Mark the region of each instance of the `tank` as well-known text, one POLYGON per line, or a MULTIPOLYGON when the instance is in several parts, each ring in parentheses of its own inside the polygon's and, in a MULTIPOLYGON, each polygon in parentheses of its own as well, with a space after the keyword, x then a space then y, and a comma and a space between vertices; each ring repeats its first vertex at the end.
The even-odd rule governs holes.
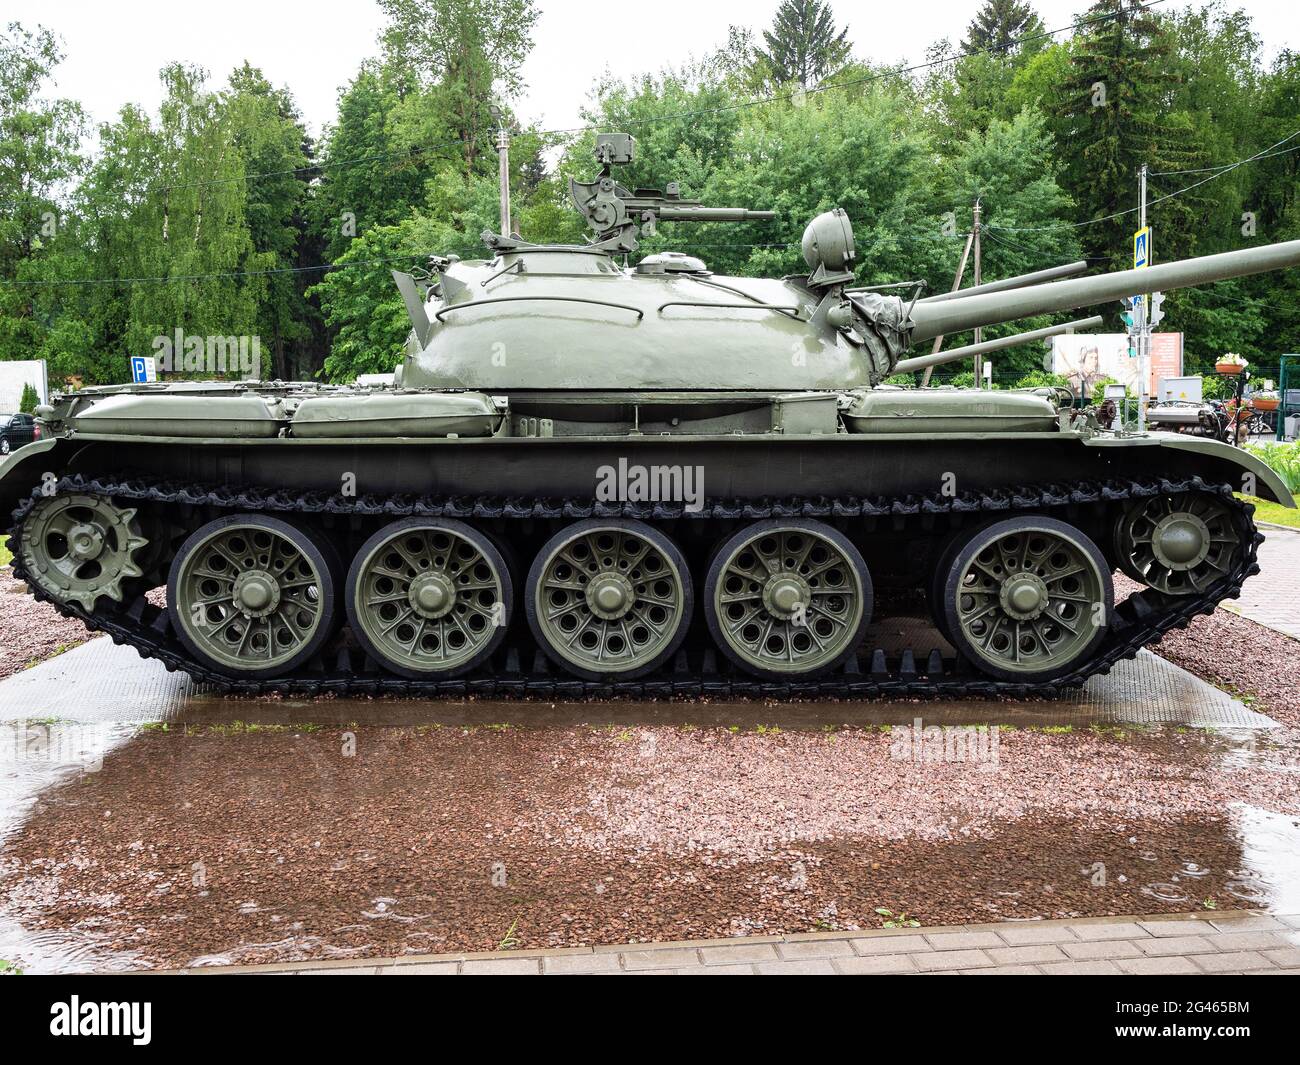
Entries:
POLYGON ((582 696, 1048 695, 1079 684, 1240 591, 1262 540, 1238 492, 1293 505, 1282 481, 1255 457, 1219 442, 1173 433, 1111 431, 1049 389, 1020 392, 892 388, 889 376, 1101 321, 1093 317, 949 352, 908 354, 943 334, 1300 264, 1300 241, 1089 277, 1080 263, 930 297, 920 282, 863 286, 856 275, 852 222, 839 208, 812 219, 801 242, 808 272, 783 278, 718 277, 697 257, 668 252, 636 259, 638 235, 661 220, 762 221, 769 212, 708 207, 667 190, 627 189, 613 174, 636 150, 628 135, 599 136, 595 178, 570 184, 573 203, 593 231, 586 245, 547 246, 486 232, 483 259, 432 256, 425 274, 394 274, 413 326, 391 383, 380 387, 283 383, 173 383, 81 389, 40 410, 46 435, 0 467, 0 499, 17 573, 37 598, 209 686, 239 692, 582 696))

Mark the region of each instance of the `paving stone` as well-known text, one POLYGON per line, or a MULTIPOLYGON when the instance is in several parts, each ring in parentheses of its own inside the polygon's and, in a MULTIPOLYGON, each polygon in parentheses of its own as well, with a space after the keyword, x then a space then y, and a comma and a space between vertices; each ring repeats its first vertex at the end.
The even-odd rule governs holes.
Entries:
POLYGON ((378 970, 377 966, 345 967, 340 967, 300 970, 305 975, 374 975, 378 970))
POLYGON ((760 963, 753 967, 759 975, 834 975, 836 971, 830 959, 822 958, 760 963))
POLYGON ((958 970, 961 975, 1038 975, 1038 970, 1032 965, 1003 965, 984 968, 958 970))
POLYGON ((1131 922, 1115 921, 1116 922, 1080 924, 1070 925, 1070 929, 1079 940, 1086 942, 1092 942, 1110 940, 1134 940, 1143 938, 1148 934, 1139 924, 1131 922))
POLYGON ((1061 944, 1062 948, 1069 957, 1076 960, 1096 960, 1141 957, 1142 953, 1133 942, 1120 940, 1112 941, 1085 942, 1061 944))
POLYGON ((754 970, 751 965, 741 964, 728 965, 716 964, 714 965, 699 965, 671 970, 672 975, 754 975, 754 970))
POLYGON ((920 953, 911 955, 920 971, 954 970, 987 966, 994 963, 985 951, 976 949, 938 951, 933 953, 920 953))
POLYGON ((1264 950, 1259 952, 1273 964, 1284 967, 1300 967, 1300 947, 1291 946, 1277 949, 1264 950))
POLYGON ((853 956, 853 948, 847 940, 834 940, 806 941, 777 944, 777 950, 782 960, 796 960, 853 956))
POLYGON ((904 936, 874 937, 855 938, 849 941, 856 954, 866 956, 889 953, 904 953, 916 951, 928 951, 932 948, 923 935, 906 935, 904 936))
POLYGON ((621 954, 626 969, 630 971, 646 969, 670 969, 700 964, 696 949, 679 947, 656 950, 626 951, 621 954))
POLYGON ((1275 918, 1264 914, 1251 914, 1231 917, 1217 918, 1211 918, 1210 923, 1219 931, 1230 932, 1284 930, 1287 926, 1275 918))
POLYGON ((1274 915, 1276 919, 1294 929, 1300 929, 1300 913, 1293 915, 1274 915))
POLYGON ((1138 947, 1144 954, 1153 957, 1158 957, 1199 953, 1209 953, 1217 949, 1218 941, 1221 937, 1215 936, 1211 937, 1189 935, 1164 938, 1153 938, 1136 942, 1138 947))
POLYGON ((548 956, 543 961, 543 972, 547 974, 584 974, 616 972, 621 970, 619 955, 611 953, 548 956))
POLYGON ((1205 921, 1181 918, 1166 920, 1151 920, 1138 922, 1140 927, 1153 937, 1162 938, 1195 935, 1214 934, 1218 931, 1205 921))
MULTIPOLYGON (((1218 950, 1257 950, 1279 948, 1293 945, 1286 937, 1293 933, 1272 931, 1243 931, 1241 932, 1222 932, 1213 937, 1214 948, 1218 950)), ((1197 953, 1192 950, 1185 953, 1197 953)))
POLYGON ((1136 975, 1198 975, 1202 972, 1184 956, 1162 956, 1158 957, 1126 958, 1118 960, 1117 964, 1123 972, 1136 975))
POLYGON ((1107 960, 1090 960, 1088 961, 1071 961, 1055 963, 1047 963, 1038 967, 1043 974, 1059 975, 1108 975, 1119 974, 1120 971, 1115 962, 1107 960))
POLYGON ((1020 964, 1031 965, 1038 963, 1069 960, 1058 944, 1033 944, 1013 947, 1005 947, 990 949, 988 953, 993 960, 1000 965, 1016 965, 1020 964))
POLYGON ((705 965, 715 966, 731 963, 749 964, 759 962, 780 960, 775 947, 769 944, 738 944, 734 945, 701 948, 700 955, 705 965))
POLYGON ((924 938, 938 951, 970 949, 994 948, 1003 946, 1003 942, 993 931, 981 932, 965 932, 926 934, 924 938))
POLYGON ((901 953, 899 954, 878 954, 848 958, 834 958, 833 965, 839 973, 851 975, 915 973, 917 969, 914 959, 918 955, 901 953))
POLYGON ((1025 922, 1010 924, 997 929, 997 933, 1008 945, 1017 946, 1044 944, 1055 944, 1078 941, 1068 927, 1055 924, 1041 924, 1025 922))
POLYGON ((1256 952, 1246 951, 1201 955, 1193 955, 1192 960, 1206 972, 1221 973, 1271 967, 1273 963, 1267 958, 1256 952))
POLYGON ((403 964, 380 967, 379 975, 456 975, 459 970, 459 963, 452 961, 445 962, 403 964))
POLYGON ((516 959, 468 960, 462 963, 462 975, 535 975, 540 973, 540 958, 516 959))

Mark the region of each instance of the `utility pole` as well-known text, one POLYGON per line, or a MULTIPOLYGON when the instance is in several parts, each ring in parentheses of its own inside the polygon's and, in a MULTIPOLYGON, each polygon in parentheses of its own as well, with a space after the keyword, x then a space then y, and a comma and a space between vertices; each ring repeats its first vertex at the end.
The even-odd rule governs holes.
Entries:
MULTIPOLYGON (((974 236, 973 230, 967 237, 951 290, 954 292, 960 289, 972 247, 974 236)), ((935 338, 932 348, 931 355, 938 355, 945 338, 942 334, 935 338)), ((929 387, 934 367, 929 365, 924 372, 921 387, 929 387)))
MULTIPOLYGON (((981 227, 982 205, 981 200, 978 196, 974 205, 972 234, 973 248, 973 285, 978 287, 981 283, 981 227)), ((983 388, 983 356, 976 354, 974 358, 974 366, 975 388, 983 388)), ((974 330, 974 338, 973 342, 976 346, 982 342, 983 328, 977 326, 974 330)))
POLYGON ((500 233, 504 236, 509 236, 511 232, 510 203, 509 168, 509 151, 510 135, 508 130, 503 127, 498 132, 496 144, 499 155, 500 215, 500 233))
MULTIPOLYGON (((1138 348, 1138 432, 1146 432, 1146 407, 1148 396, 1149 357, 1150 347, 1150 321, 1148 313, 1149 295, 1144 295, 1140 307, 1136 309, 1138 314, 1139 335, 1138 348)), ((1143 163, 1139 171, 1139 230, 1145 230, 1147 226, 1147 164, 1143 163)), ((1151 263, 1153 243, 1148 236, 1146 256, 1148 264, 1151 263)))

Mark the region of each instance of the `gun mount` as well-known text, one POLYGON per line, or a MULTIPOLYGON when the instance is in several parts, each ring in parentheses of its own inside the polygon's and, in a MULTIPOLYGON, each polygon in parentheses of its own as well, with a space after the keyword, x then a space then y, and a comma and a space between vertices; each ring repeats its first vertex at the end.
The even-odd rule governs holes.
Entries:
POLYGON ((671 181, 663 191, 643 188, 628 190, 611 176, 612 166, 629 164, 635 159, 635 139, 627 134, 599 134, 597 138, 595 157, 601 168, 601 174, 590 183, 570 179, 570 194, 575 206, 596 233, 595 248, 612 252, 631 253, 637 249, 636 232, 651 235, 658 221, 732 222, 770 220, 776 216, 772 211, 708 207, 697 201, 682 198, 678 184, 671 181))

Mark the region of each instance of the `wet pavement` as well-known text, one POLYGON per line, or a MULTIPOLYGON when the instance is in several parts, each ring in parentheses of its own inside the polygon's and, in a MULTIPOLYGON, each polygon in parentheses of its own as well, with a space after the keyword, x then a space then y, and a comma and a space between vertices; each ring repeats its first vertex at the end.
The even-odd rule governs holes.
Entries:
POLYGON ((1270 527, 1264 530, 1266 540, 1259 548, 1260 574, 1246 582, 1239 600, 1225 604, 1229 610, 1296 639, 1300 639, 1300 530, 1270 527))
POLYGON ((503 951, 374 959, 361 966, 349 961, 253 966, 213 966, 170 971, 176 974, 389 975, 875 975, 931 974, 990 975, 1300 975, 1300 915, 1228 911, 1221 913, 1125 916, 1067 921, 1039 921, 882 930, 846 934, 826 932, 653 944, 627 944, 556 951, 503 951))

